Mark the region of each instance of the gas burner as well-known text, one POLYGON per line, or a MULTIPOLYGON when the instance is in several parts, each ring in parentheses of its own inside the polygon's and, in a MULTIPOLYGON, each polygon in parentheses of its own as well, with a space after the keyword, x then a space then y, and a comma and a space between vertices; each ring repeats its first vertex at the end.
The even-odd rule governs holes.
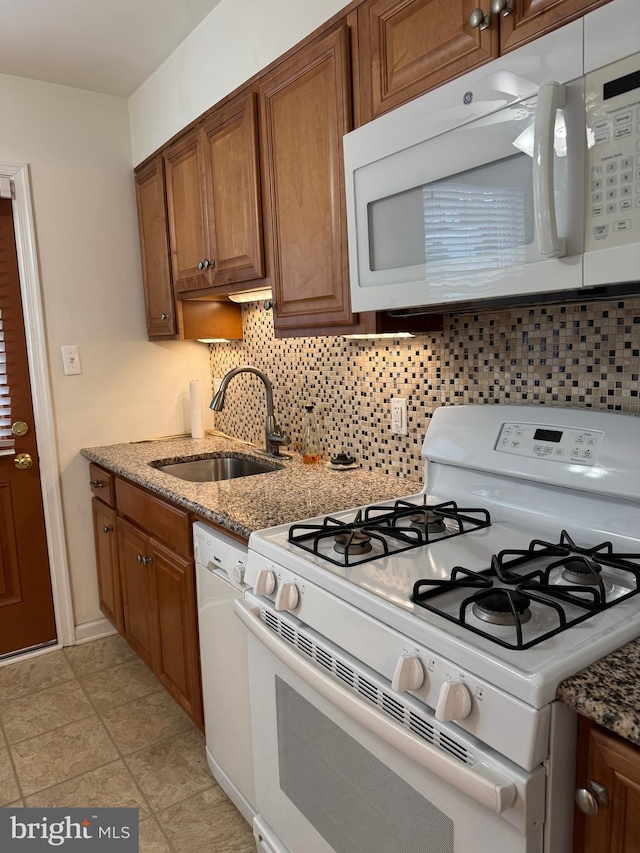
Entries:
POLYGON ((477 618, 492 625, 507 626, 515 626, 518 621, 523 625, 531 619, 530 600, 527 596, 515 591, 497 589, 473 603, 472 612, 477 618))
POLYGON ((420 530, 428 535, 446 532, 446 526, 443 517, 432 510, 424 508, 410 515, 409 518, 412 526, 420 530))
POLYGON ((293 524, 288 529, 288 542, 319 558, 341 567, 349 567, 399 554, 409 550, 429 545, 432 539, 440 541, 491 526, 489 512, 481 508, 461 508, 454 500, 429 506, 405 500, 398 500, 393 504, 372 505, 358 511, 353 520, 345 521, 328 516, 323 519, 293 524))
POLYGON ((640 593, 640 553, 615 553, 610 541, 588 548, 577 546, 566 531, 562 531, 559 542, 551 543, 534 538, 526 549, 505 550, 493 555, 490 566, 477 573, 456 565, 448 579, 426 578, 415 583, 411 597, 412 602, 504 647, 521 650, 529 648, 640 593), (477 590, 469 596, 468 590, 477 590), (510 625, 508 637, 505 632, 510 625))
POLYGON ((371 537, 364 533, 353 529, 352 531, 338 534, 334 538, 334 550, 341 554, 355 555, 368 553, 372 550, 371 537))
POLYGON ((587 585, 598 586, 598 576, 602 570, 600 566, 595 562, 584 557, 576 556, 570 556, 561 563, 561 575, 562 579, 568 582, 580 585, 587 585))

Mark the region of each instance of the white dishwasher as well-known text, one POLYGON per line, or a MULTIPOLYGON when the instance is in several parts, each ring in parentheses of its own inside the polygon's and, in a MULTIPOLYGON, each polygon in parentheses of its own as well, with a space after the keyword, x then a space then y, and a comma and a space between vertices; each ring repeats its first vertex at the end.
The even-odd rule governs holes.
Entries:
POLYGON ((247 629, 234 614, 233 601, 242 597, 244 586, 243 579, 247 556, 247 547, 204 523, 196 522, 193 526, 194 545, 197 575, 198 614, 207 760, 214 778, 250 824, 255 814, 255 801, 247 654, 247 629))

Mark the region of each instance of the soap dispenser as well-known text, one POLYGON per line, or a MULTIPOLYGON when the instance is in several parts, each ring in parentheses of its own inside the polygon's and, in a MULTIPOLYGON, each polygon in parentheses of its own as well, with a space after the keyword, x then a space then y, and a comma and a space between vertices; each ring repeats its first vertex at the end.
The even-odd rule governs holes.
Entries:
POLYGON ((320 444, 314 404, 305 405, 305 411, 302 429, 302 455, 303 463, 310 464, 318 464, 320 461, 320 444))

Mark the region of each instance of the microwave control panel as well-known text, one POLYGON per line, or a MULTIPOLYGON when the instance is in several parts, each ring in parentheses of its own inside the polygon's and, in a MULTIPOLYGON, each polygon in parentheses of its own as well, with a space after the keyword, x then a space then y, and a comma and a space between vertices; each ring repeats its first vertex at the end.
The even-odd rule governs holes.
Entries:
POLYGON ((494 450, 520 456, 546 459, 550 461, 591 466, 596 464, 598 454, 604 438, 604 432, 595 430, 582 430, 566 427, 549 426, 541 424, 519 423, 506 423, 502 425, 494 450))
POLYGON ((640 53, 586 75, 585 82, 588 153, 588 173, 585 197, 587 206, 585 251, 618 246, 637 241, 640 222, 640 53))

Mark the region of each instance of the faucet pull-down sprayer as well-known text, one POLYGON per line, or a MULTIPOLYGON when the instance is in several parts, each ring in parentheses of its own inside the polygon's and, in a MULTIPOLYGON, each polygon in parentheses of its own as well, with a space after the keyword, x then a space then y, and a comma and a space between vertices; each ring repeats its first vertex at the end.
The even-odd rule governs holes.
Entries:
POLYGON ((266 374, 257 368, 245 365, 231 370, 224 376, 218 389, 209 407, 215 412, 223 411, 226 391, 231 378, 241 373, 252 373, 262 380, 265 387, 266 399, 265 444, 266 453, 273 456, 279 456, 280 447, 290 444, 290 438, 276 422, 273 406, 273 394, 272 385, 266 374))

